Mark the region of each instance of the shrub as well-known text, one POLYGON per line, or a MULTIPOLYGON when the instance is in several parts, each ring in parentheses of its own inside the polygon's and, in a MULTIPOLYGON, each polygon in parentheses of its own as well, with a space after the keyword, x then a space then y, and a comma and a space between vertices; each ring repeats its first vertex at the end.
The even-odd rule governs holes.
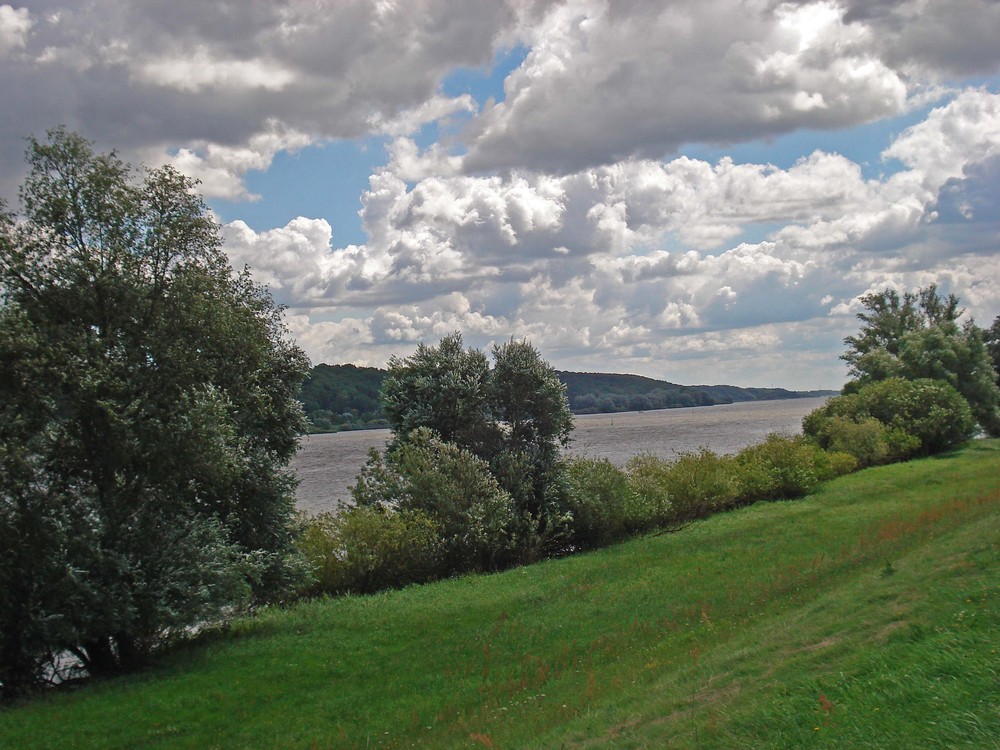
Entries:
POLYGON ((638 505, 649 508, 660 508, 665 515, 670 513, 670 498, 667 489, 667 478, 670 472, 670 462, 648 453, 642 453, 631 458, 625 468, 628 479, 629 490, 638 505))
POLYGON ((351 492, 358 506, 398 512, 420 512, 438 524, 442 541, 442 563, 446 573, 500 569, 516 561, 522 540, 518 513, 511 496, 501 488, 483 460, 456 445, 443 441, 428 428, 420 428, 410 433, 407 441, 382 456, 374 450, 351 492))
POLYGON ((311 593, 339 594, 344 593, 367 593, 429 580, 439 575, 442 543, 437 524, 425 514, 416 511, 400 512, 371 507, 358 507, 345 510, 338 514, 323 513, 306 520, 304 530, 298 542, 298 549, 311 568, 316 581, 311 593))
POLYGON ((634 457, 628 464, 629 477, 635 494, 657 513, 664 513, 654 505, 667 500, 665 516, 658 525, 675 524, 706 516, 732 505, 736 498, 735 472, 732 457, 722 456, 704 448, 697 452, 681 454, 676 461, 670 462, 648 455, 634 457))
POLYGON ((606 459, 574 458, 568 462, 567 471, 568 489, 566 507, 571 514, 570 529, 570 542, 584 548, 603 546, 624 538, 636 530, 637 520, 634 516, 627 478, 624 472, 606 459))
POLYGON ((821 448, 806 438, 799 436, 793 437, 771 434, 762 443, 744 448, 735 458, 738 469, 739 497, 745 501, 752 502, 757 500, 786 499, 801 497, 812 491, 820 481, 826 459, 821 448))
POLYGON ((669 525, 672 504, 668 488, 671 463, 650 454, 642 454, 631 457, 626 468, 629 491, 638 513, 647 520, 648 528, 664 527, 669 525))
POLYGON ((915 455, 933 454, 957 445, 975 435, 976 425, 967 402, 955 389, 942 381, 924 379, 912 380, 890 378, 862 386, 852 393, 835 397, 803 420, 803 429, 807 434, 815 437, 823 447, 849 451, 864 465, 905 459, 915 455), (871 421, 875 420, 885 427, 881 435, 871 421))
POLYGON ((825 449, 849 453, 856 459, 861 467, 881 464, 891 460, 888 442, 886 436, 888 428, 881 422, 871 417, 855 421, 845 417, 836 416, 826 420, 821 436, 825 439, 819 444, 825 449))
POLYGON ((850 453, 837 451, 821 451, 816 453, 816 462, 817 474, 820 481, 827 481, 856 471, 859 467, 859 461, 850 453))
POLYGON ((567 461, 559 456, 540 455, 538 451, 504 449, 490 460, 490 468, 499 485, 510 494, 517 510, 517 531, 520 561, 525 562, 535 561, 564 549, 572 541, 572 513, 569 507, 569 482, 567 474, 567 461))
POLYGON ((904 431, 920 440, 919 453, 933 454, 955 446, 972 437, 976 431, 976 423, 967 402, 958 391, 943 381, 925 379, 911 380, 894 378, 864 386, 858 393, 863 402, 866 412, 888 426, 904 431))
POLYGON ((861 468, 903 460, 919 450, 920 442, 918 438, 898 428, 889 427, 873 417, 823 416, 822 409, 807 416, 804 423, 806 431, 824 450, 849 454, 856 460, 857 466, 861 468))

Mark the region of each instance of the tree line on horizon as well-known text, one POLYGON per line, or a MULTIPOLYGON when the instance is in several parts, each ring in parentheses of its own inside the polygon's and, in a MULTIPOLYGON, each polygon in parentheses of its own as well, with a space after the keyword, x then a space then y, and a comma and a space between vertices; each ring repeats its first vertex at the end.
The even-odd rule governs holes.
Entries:
MULTIPOLYGON (((747 388, 726 385, 686 386, 639 375, 577 372, 554 370, 555 374, 565 387, 570 410, 574 414, 613 413, 728 404, 745 401, 786 399, 834 395, 834 390, 793 391, 781 388, 747 388)), ((298 398, 302 402, 311 432, 332 432, 345 430, 389 427, 389 423, 382 410, 379 393, 389 370, 346 364, 316 364, 307 374, 298 398)))

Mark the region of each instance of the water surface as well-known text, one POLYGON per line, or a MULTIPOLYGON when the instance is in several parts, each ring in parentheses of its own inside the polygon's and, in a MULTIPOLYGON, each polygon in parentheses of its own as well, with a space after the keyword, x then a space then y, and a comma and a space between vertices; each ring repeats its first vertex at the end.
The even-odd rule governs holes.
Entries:
MULTIPOLYGON (((771 432, 794 434, 800 433, 802 417, 825 402, 825 397, 771 401, 745 402, 725 405, 610 414, 581 415, 574 417, 573 439, 567 453, 606 459, 623 466, 633 455, 646 452, 667 459, 704 447, 719 453, 734 453, 746 446, 760 442, 771 432)), ((350 489, 371 448, 383 448, 390 434, 386 429, 304 436, 291 466, 301 481, 296 496, 298 507, 311 513, 336 509, 340 503, 350 499, 350 489)))

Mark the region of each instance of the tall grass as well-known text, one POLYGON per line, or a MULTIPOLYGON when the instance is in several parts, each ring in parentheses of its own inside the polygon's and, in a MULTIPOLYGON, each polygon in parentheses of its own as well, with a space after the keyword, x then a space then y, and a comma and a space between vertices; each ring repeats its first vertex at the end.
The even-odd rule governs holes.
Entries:
POLYGON ((365 597, 346 597, 273 610, 175 651, 151 672, 0 710, 0 746, 24 748, 449 747, 699 747, 899 747, 995 748, 1000 734, 1000 689, 997 682, 1000 606, 1000 441, 981 441, 956 454, 872 469, 837 479, 796 503, 759 504, 699 521, 677 533, 643 538, 594 552, 486 576, 472 576, 365 597))

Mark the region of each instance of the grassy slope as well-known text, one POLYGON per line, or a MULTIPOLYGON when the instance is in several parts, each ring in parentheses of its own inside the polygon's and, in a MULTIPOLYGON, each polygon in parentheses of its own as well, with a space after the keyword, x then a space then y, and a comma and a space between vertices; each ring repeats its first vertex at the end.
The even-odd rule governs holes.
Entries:
POLYGON ((951 456, 871 470, 837 480, 806 500, 761 505, 719 516, 676 533, 634 541, 614 548, 492 576, 472 577, 381 595, 301 605, 238 625, 232 634, 179 651, 155 671, 0 711, 0 747, 482 747, 739 747, 1000 748, 1000 441, 988 441, 951 456))

